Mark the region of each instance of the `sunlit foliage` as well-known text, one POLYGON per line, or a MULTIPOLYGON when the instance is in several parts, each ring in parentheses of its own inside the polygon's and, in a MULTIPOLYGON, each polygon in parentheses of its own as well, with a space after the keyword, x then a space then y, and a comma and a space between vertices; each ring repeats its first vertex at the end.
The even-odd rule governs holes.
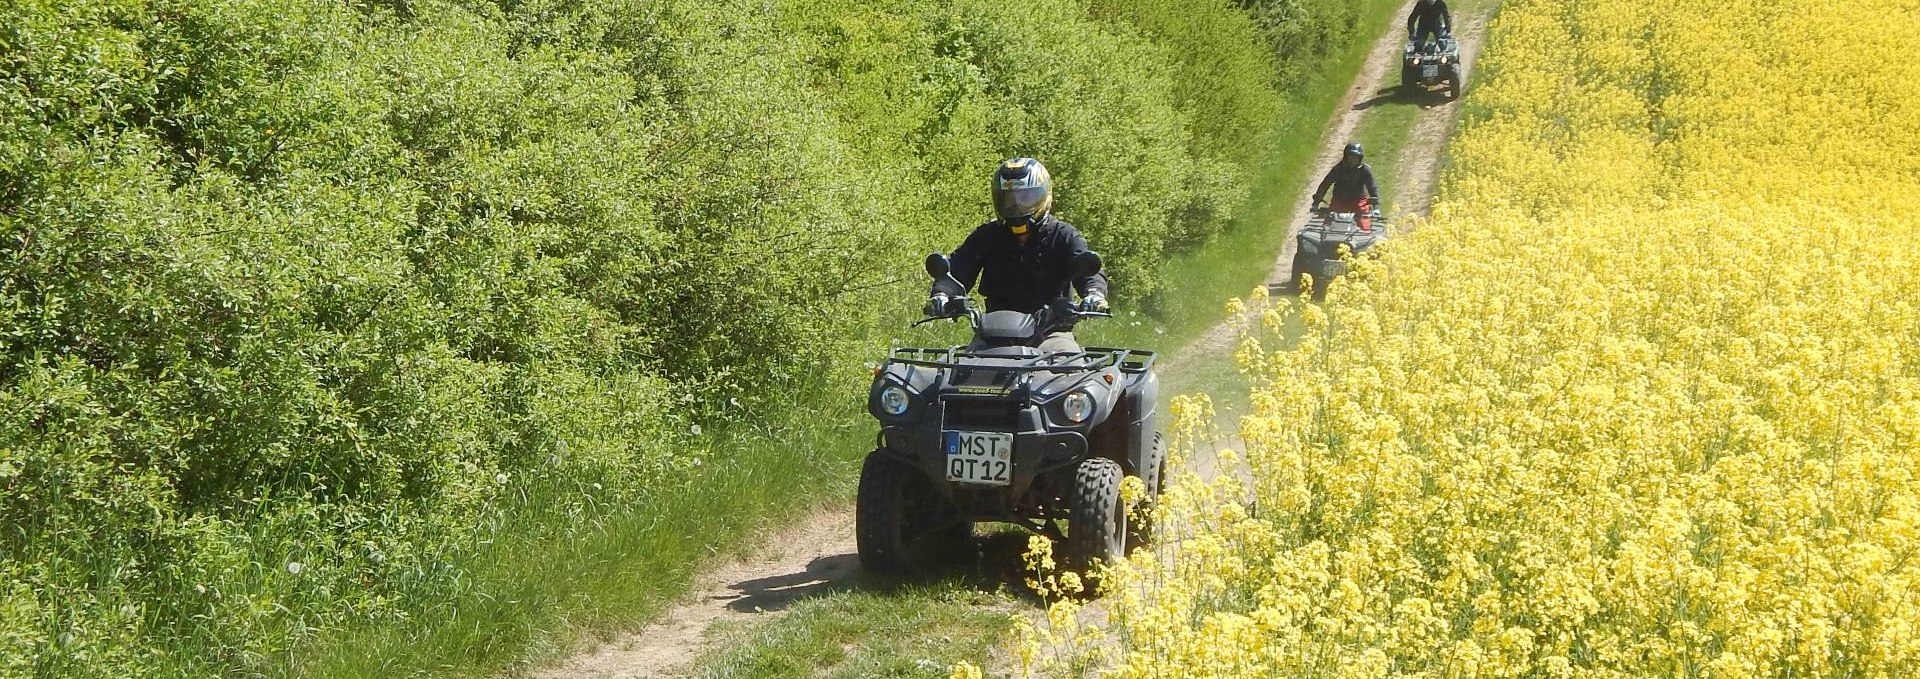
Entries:
MULTIPOLYGON (((1121 568, 1102 642, 1082 643, 1081 654, 1103 655, 1117 677, 1907 677, 1920 671, 1920 223, 1920 61, 1920 2, 1601 0, 1510 0, 1503 5, 1435 213, 1321 306, 1292 299, 1248 305, 1265 316, 1237 356, 1256 384, 1253 413, 1238 422, 1251 484, 1186 485, 1168 505, 1189 538, 1121 568)), ((1205 417, 1188 404, 1189 427, 1205 417)))

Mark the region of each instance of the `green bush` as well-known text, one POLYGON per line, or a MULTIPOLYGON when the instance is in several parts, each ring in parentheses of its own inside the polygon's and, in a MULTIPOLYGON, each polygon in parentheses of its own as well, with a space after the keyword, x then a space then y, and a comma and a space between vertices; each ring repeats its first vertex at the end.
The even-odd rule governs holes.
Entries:
MULTIPOLYGON (((1272 111, 1327 47, 1352 37, 1339 1, 1215 2, 808 0, 5 0, 0 15, 0 322, 0 675, 85 676, 204 675, 263 671, 327 632, 409 617, 469 593, 461 562, 521 513, 593 517, 698 473, 699 430, 781 403, 885 343, 895 310, 918 302, 918 253, 950 247, 986 217, 986 174, 1000 157, 1034 154, 1056 170, 1061 208, 1109 257, 1119 299, 1139 301, 1158 289, 1165 256, 1204 243, 1234 218, 1273 137, 1272 111)), ((558 541, 594 528, 586 519, 554 529, 558 541)))

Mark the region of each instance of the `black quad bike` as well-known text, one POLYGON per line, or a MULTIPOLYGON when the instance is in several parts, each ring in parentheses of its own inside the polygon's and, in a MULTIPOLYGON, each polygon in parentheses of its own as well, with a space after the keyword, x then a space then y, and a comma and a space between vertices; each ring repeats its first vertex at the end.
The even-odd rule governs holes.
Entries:
MULTIPOLYGON (((1123 506, 1119 487, 1126 476, 1140 477, 1147 491, 1142 505, 1159 495, 1166 464, 1152 351, 1091 347, 1076 351, 1042 351, 1036 347, 1051 332, 1067 329, 1076 321, 1110 314, 1080 311, 1063 298, 1033 313, 979 310, 950 272, 950 261, 935 253, 925 263, 938 291, 953 298, 945 314, 919 321, 964 317, 970 320, 976 341, 964 347, 896 349, 877 371, 869 393, 869 411, 881 424, 876 449, 865 458, 858 487, 856 537, 862 568, 885 578, 912 575, 927 565, 925 556, 970 539, 975 521, 1009 522, 1063 544, 1067 567, 1082 570, 1096 560, 1112 562, 1149 536, 1146 513, 1123 506)), ((1085 252, 1073 262, 1079 278, 1099 271, 1099 255, 1085 252)))
POLYGON ((1292 283, 1294 291, 1303 290, 1307 274, 1313 277, 1312 299, 1322 301, 1333 280, 1347 272, 1352 258, 1367 255, 1385 236, 1386 222, 1377 216, 1369 220, 1371 229, 1361 229, 1361 213, 1319 209, 1298 234, 1295 253, 1292 262, 1292 283))
POLYGON ((1409 41, 1404 48, 1400 91, 1407 96, 1429 92, 1433 87, 1444 84, 1449 99, 1458 99, 1463 82, 1460 66, 1460 49, 1456 40, 1449 35, 1422 41, 1409 41))

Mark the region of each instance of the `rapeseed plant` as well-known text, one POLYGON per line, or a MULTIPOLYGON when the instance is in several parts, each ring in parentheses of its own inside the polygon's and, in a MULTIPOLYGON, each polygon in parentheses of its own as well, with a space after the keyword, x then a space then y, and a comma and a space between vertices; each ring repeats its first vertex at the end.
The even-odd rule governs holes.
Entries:
MULTIPOLYGON (((1108 637, 1097 648, 1111 677, 1900 677, 1920 675, 1920 276, 1920 68, 1920 1, 1511 0, 1503 6, 1438 203, 1417 232, 1388 245, 1324 306, 1257 295, 1226 310, 1259 314, 1235 356, 1254 384, 1253 410, 1238 423, 1251 481, 1182 479, 1156 507, 1170 543, 1118 563, 1105 578, 1108 637)), ((1200 400, 1178 401, 1175 447, 1190 453, 1211 416, 1200 400)))

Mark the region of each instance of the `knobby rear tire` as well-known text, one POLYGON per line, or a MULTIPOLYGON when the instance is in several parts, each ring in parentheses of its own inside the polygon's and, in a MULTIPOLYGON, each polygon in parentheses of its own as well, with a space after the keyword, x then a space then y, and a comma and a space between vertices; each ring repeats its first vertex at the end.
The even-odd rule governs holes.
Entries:
POLYGON ((1163 433, 1156 431, 1153 435, 1151 454, 1146 458, 1153 467, 1141 470, 1141 478, 1146 488, 1146 493, 1137 506, 1127 513, 1128 535, 1126 546, 1129 552, 1149 543, 1153 539, 1154 527, 1152 514, 1166 482, 1166 459, 1163 433))

